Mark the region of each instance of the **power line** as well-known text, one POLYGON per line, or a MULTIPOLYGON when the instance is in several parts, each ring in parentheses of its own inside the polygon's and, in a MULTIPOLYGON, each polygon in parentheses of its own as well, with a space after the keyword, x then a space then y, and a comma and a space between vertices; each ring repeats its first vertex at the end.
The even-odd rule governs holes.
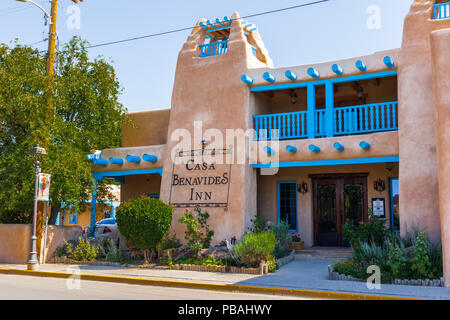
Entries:
MULTIPOLYGON (((95 48, 106 46, 128 42, 154 37, 185 31, 192 30, 197 26, 192 27, 187 27, 168 31, 157 33, 136 37, 120 40, 108 42, 103 43, 95 45, 87 46, 86 49, 95 48)), ((296 9, 303 7, 315 5, 331 1, 332 0, 321 0, 302 4, 274 10, 268 11, 263 12, 250 15, 244 16, 238 19, 231 19, 231 21, 236 20, 246 19, 254 17, 259 16, 291 10, 296 9)))
MULTIPOLYGON (((102 43, 94 45, 87 46, 84 48, 89 49, 107 46, 128 42, 139 40, 171 34, 191 30, 198 26, 192 26, 188 27, 171 30, 152 34, 130 38, 102 43)), ((246 19, 258 16, 266 15, 285 11, 292 10, 304 7, 315 5, 332 1, 330 0, 317 0, 319 1, 314 1, 284 8, 267 11, 262 12, 241 17, 237 19, 229 19, 232 21, 246 19)), ((47 52, 44 50, 39 53, 47 52)))

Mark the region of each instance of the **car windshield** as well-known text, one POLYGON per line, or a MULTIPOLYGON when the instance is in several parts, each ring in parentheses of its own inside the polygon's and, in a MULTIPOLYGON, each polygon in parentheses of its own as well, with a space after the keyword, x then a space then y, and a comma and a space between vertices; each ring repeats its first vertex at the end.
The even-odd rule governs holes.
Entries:
POLYGON ((100 225, 107 224, 116 224, 116 219, 106 219, 101 221, 97 224, 102 224, 100 225))

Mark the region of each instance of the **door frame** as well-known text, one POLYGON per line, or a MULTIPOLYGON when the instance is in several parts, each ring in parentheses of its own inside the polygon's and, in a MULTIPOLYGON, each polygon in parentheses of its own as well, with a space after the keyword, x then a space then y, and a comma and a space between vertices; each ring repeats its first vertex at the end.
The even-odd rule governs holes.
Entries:
POLYGON ((345 180, 360 179, 363 185, 363 217, 364 221, 367 221, 368 215, 368 199, 367 178, 370 173, 340 173, 338 174, 310 174, 308 177, 312 179, 313 193, 312 198, 313 202, 314 236, 314 245, 317 246, 319 218, 317 192, 317 188, 318 182, 331 182, 336 184, 336 196, 335 203, 337 230, 339 238, 339 246, 343 246, 343 226, 345 218, 343 213, 344 207, 344 188, 345 180))

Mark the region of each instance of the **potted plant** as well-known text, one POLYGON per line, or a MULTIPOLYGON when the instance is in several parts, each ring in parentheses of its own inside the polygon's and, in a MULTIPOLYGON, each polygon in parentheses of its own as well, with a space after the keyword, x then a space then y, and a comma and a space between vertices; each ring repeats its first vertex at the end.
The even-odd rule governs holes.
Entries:
POLYGON ((292 233, 291 241, 289 244, 290 249, 293 250, 300 250, 304 249, 304 242, 302 241, 299 233, 292 233))

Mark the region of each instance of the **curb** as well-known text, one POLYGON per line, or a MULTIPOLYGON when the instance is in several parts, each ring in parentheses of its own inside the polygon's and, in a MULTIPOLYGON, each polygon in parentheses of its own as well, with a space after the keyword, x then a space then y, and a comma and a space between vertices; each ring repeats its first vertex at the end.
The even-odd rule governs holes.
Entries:
POLYGON ((35 271, 11 269, 0 269, 0 274, 9 274, 31 276, 58 278, 68 279, 66 278, 78 277, 82 280, 106 282, 141 285, 182 288, 230 292, 251 293, 297 296, 297 297, 320 298, 346 300, 425 300, 423 299, 394 296, 374 295, 358 293, 348 293, 310 290, 264 287, 227 284, 193 282, 185 281, 163 280, 129 277, 69 273, 41 271, 35 271))

